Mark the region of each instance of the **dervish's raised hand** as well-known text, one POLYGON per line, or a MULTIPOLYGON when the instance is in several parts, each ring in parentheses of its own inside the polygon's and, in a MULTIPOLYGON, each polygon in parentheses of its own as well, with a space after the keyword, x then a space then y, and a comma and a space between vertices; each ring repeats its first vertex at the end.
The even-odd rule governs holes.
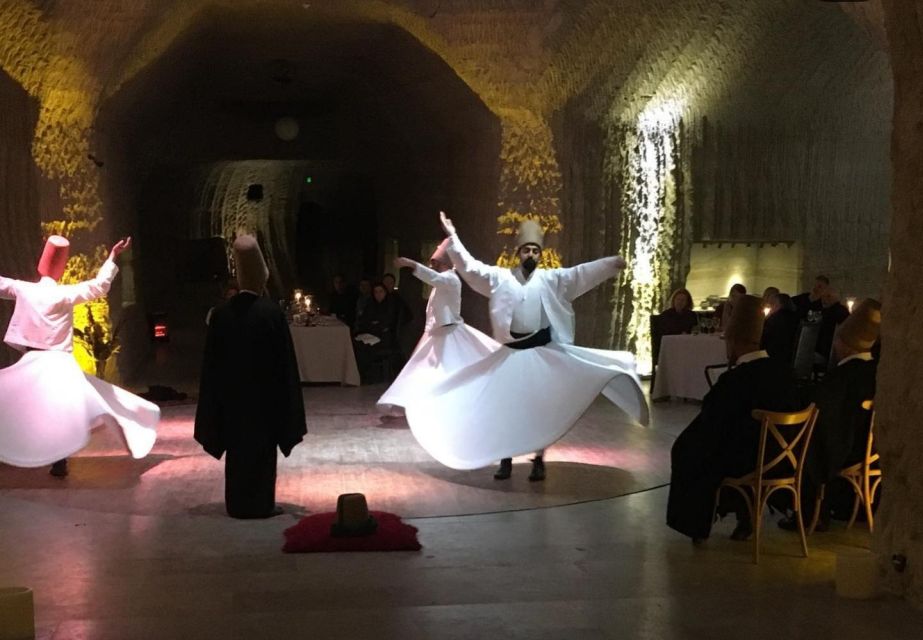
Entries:
POLYGON ((440 219, 443 229, 447 236, 450 236, 456 233, 456 230, 453 223, 451 219, 446 216, 445 212, 440 211, 440 219))
POLYGON ((615 256, 616 263, 616 267, 621 270, 623 270, 627 267, 627 263, 623 257, 621 256, 615 256))
POLYGON ((399 269, 403 267, 414 269, 416 266, 416 262, 408 258, 403 257, 399 257, 394 259, 393 264, 395 268, 399 269))
POLYGON ((131 242, 131 237, 129 236, 118 241, 111 249, 109 258, 114 261, 118 258, 118 256, 126 250, 130 248, 131 242))

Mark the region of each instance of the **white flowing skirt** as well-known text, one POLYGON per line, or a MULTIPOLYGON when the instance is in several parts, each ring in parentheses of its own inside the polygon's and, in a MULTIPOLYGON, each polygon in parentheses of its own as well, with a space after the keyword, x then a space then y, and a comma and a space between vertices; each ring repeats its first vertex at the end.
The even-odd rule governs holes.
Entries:
POLYGON ((150 452, 156 439, 156 427, 160 418, 160 410, 158 406, 116 386, 84 373, 68 351, 29 351, 15 364, 0 371, 0 462, 22 467, 43 466, 72 455, 88 444, 91 430, 105 424, 120 427, 125 446, 134 458, 142 458, 150 452))
POLYGON ((440 383, 450 374, 482 359, 498 349, 501 345, 485 334, 463 323, 433 328, 421 338, 408 361, 398 376, 378 401, 378 406, 383 409, 394 407, 403 407, 414 398, 427 394, 430 388, 440 383))
POLYGON ((440 463, 455 469, 472 469, 486 466, 500 459, 513 457, 544 449, 565 435, 599 394, 603 394, 635 420, 643 424, 648 422, 648 407, 635 370, 635 360, 631 353, 593 349, 551 343, 546 346, 522 350, 503 348, 449 376, 422 397, 416 397, 405 406, 408 423, 421 446, 440 463))

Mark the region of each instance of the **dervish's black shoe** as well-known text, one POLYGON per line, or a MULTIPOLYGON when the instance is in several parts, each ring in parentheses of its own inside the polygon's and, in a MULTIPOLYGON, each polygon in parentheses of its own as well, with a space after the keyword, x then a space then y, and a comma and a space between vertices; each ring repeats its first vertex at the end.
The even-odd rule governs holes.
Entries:
POLYGON ((49 471, 50 475, 61 478, 69 476, 68 463, 67 459, 63 459, 53 463, 49 471))
POLYGON ((512 458, 505 458, 502 459, 499 467, 494 475, 494 479, 499 480, 509 479, 511 477, 512 469, 512 458))
POLYGON ((542 456, 537 456, 532 460, 533 464, 531 472, 528 478, 530 482, 543 481, 546 476, 545 468, 542 456))

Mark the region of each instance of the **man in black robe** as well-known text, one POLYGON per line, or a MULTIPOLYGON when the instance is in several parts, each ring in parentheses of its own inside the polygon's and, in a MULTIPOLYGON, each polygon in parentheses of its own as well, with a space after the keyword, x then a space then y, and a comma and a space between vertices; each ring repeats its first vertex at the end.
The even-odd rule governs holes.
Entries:
POLYGON ((262 295, 268 276, 268 271, 256 240, 252 236, 242 235, 235 240, 233 248, 241 292, 214 310, 208 329, 195 422, 195 438, 209 454, 218 459, 225 454, 225 501, 228 515, 235 518, 266 518, 283 512, 275 505, 276 447, 287 457, 306 433, 304 409, 294 348, 285 316, 278 306, 262 295))
MULTIPOLYGON (((817 493, 821 485, 827 485, 828 491, 818 522, 818 530, 826 529, 831 511, 838 506, 834 498, 837 494, 831 483, 842 469, 862 460, 865 456, 871 413, 861 408, 863 402, 874 398, 876 382, 877 362, 872 356, 871 349, 878 339, 881 315, 881 303, 872 299, 866 299, 855 308, 853 312, 843 323, 834 340, 834 353, 839 364, 824 377, 812 394, 819 413, 805 463, 802 503, 805 511, 803 518, 806 523, 812 519, 817 493)), ((788 518, 779 522, 781 528, 796 530, 797 524, 794 518, 788 518)), ((851 506, 853 492, 845 487, 846 502, 851 506)))
MULTIPOLYGON (((667 511, 667 525, 698 542, 710 537, 716 492, 723 478, 743 476, 756 468, 761 424, 752 418, 752 410, 791 411, 799 408, 795 390, 787 365, 771 357, 759 347, 764 318, 761 298, 741 295, 735 303, 725 334, 728 359, 733 368, 723 374, 705 397, 699 414, 677 439, 671 451, 672 471, 667 511)), ((722 506, 721 511, 738 511, 738 524, 731 538, 745 541, 753 532, 744 504, 722 506)))

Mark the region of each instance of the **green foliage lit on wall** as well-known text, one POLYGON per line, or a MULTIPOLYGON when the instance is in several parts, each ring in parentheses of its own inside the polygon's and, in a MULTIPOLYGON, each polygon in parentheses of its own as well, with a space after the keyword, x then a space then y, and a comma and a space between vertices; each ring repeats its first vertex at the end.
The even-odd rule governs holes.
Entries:
POLYGON ((671 102, 658 108, 645 111, 634 125, 617 124, 610 127, 608 147, 612 150, 608 159, 609 188, 618 191, 623 212, 620 252, 628 259, 629 267, 621 275, 616 292, 616 311, 613 317, 613 335, 623 324, 628 337, 628 348, 636 353, 639 372, 646 373, 651 370, 650 315, 659 312, 670 289, 674 285, 677 256, 681 251, 683 220, 677 181, 678 172, 682 171, 681 160, 682 131, 679 107, 671 102))
MULTIPOLYGON (((554 151, 552 132, 546 121, 528 110, 502 110, 501 171, 498 207, 502 213, 498 217, 498 235, 515 240, 519 225, 524 219, 536 219, 546 235, 546 244, 550 235, 558 232, 563 228, 559 218, 560 206, 559 195, 562 181, 554 151)), ((517 265, 516 247, 506 243, 497 261, 498 265, 507 267, 517 265)), ((561 257, 555 249, 549 248, 543 251, 540 267, 551 268, 562 266, 561 257)))
MULTIPOLYGON (((109 306, 107 298, 102 298, 75 306, 73 317, 75 338, 74 343, 74 356, 83 371, 89 374, 99 376, 111 381, 116 377, 115 357, 118 351, 116 336, 109 315, 109 306)), ((78 254, 70 257, 61 284, 73 284, 95 277, 110 251, 103 245, 96 247, 92 255, 78 254)))

